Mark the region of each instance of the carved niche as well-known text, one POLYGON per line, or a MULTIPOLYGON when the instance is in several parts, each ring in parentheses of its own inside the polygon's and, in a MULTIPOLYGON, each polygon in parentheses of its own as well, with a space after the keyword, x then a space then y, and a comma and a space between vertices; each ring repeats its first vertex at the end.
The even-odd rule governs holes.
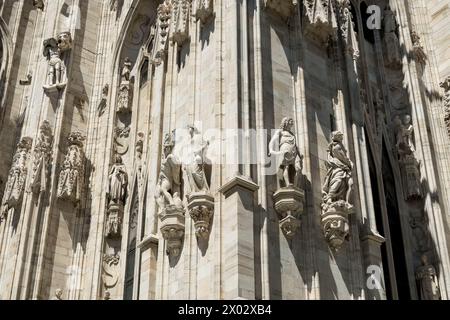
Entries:
POLYGON ((49 168, 51 165, 51 161, 53 140, 53 136, 51 127, 49 121, 44 121, 40 128, 38 141, 37 142, 34 151, 31 176, 29 188, 32 193, 39 194, 47 191, 48 186, 49 174, 49 168))
POLYGON ((278 171, 277 176, 277 190, 274 195, 274 204, 275 210, 280 214, 280 227, 287 238, 291 238, 295 235, 297 230, 300 226, 300 218, 303 212, 305 197, 304 191, 300 188, 303 166, 303 156, 299 151, 296 137, 293 131, 294 123, 293 118, 284 118, 279 129, 275 131, 275 133, 270 142, 269 147, 270 156, 275 156, 276 160, 276 167, 278 171))
POLYGON ((322 201, 322 214, 321 218, 323 231, 325 237, 331 249, 335 251, 340 249, 349 235, 350 228, 349 225, 349 216, 353 211, 353 207, 350 203, 350 199, 353 187, 353 180, 352 176, 353 164, 348 156, 347 151, 343 143, 344 136, 342 132, 338 131, 332 133, 331 138, 331 142, 328 148, 328 158, 326 164, 327 172, 322 191, 323 196, 322 201))
POLYGON ((401 118, 400 116, 396 116, 393 121, 395 126, 396 140, 396 145, 400 168, 402 174, 402 178, 405 200, 418 200, 422 198, 421 177, 420 169, 421 163, 415 158, 415 146, 413 141, 414 137, 414 128, 412 124, 410 115, 405 115, 401 118))
POLYGON ((5 219, 10 209, 16 209, 21 203, 24 191, 28 171, 27 166, 30 151, 32 144, 32 138, 26 137, 21 139, 21 140, 18 144, 16 152, 13 158, 12 166, 9 173, 7 182, 6 184, 2 201, 2 207, 0 215, 0 221, 5 219))
POLYGON ((197 20, 199 20, 204 24, 208 22, 214 15, 214 0, 195 0, 195 12, 194 14, 197 20))
POLYGON ((440 85, 444 90, 443 104, 444 110, 444 119, 447 129, 447 131, 450 137, 450 76, 443 81, 440 85))
POLYGON ((317 40, 322 43, 326 43, 329 37, 331 36, 335 39, 337 27, 337 23, 334 9, 333 4, 331 0, 303 0, 304 16, 306 21, 305 30, 305 34, 317 40))
POLYGON ((210 225, 214 212, 214 198, 211 194, 209 185, 205 169, 206 162, 205 155, 209 142, 204 143, 202 135, 201 135, 196 127, 189 127, 189 143, 187 146, 186 162, 184 168, 187 184, 189 191, 187 196, 188 202, 188 209, 191 217, 194 222, 197 238, 206 239, 209 237, 210 225))
POLYGON ((160 229, 163 236, 166 241, 167 247, 167 252, 172 258, 180 255, 185 229, 185 213, 183 203, 181 199, 181 164, 179 159, 173 152, 175 145, 175 131, 170 134, 166 134, 164 141, 159 180, 156 188, 155 197, 160 211, 159 214, 161 225, 160 229))
POLYGON ((129 58, 125 58, 121 72, 121 81, 119 87, 118 95, 117 110, 116 108, 117 113, 122 113, 126 114, 131 112, 132 103, 133 95, 133 88, 130 77, 131 77, 131 68, 132 64, 129 58))
POLYGON ((185 42, 189 40, 189 26, 191 11, 191 0, 172 0, 172 18, 171 41, 181 47, 185 42))
POLYGON ((59 199, 70 201, 75 204, 78 204, 81 200, 83 187, 84 171, 84 164, 85 160, 83 148, 83 143, 85 138, 80 132, 74 132, 69 135, 68 139, 68 149, 60 173, 57 194, 59 199))
POLYGON ((283 20, 287 20, 292 16, 296 9, 298 4, 298 0, 264 0, 264 8, 272 11, 279 15, 283 20))
POLYGON ((68 53, 72 47, 72 40, 70 32, 63 32, 55 38, 51 38, 44 41, 44 55, 48 61, 48 70, 46 83, 43 87, 46 93, 51 93, 65 88, 67 84, 67 76, 66 72, 68 60, 68 53))

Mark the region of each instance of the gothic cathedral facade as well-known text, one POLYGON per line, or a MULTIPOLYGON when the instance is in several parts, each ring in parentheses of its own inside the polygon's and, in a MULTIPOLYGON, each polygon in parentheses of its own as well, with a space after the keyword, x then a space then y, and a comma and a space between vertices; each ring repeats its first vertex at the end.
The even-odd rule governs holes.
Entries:
POLYGON ((387 299, 442 300, 450 298, 450 28, 450 0, 417 0, 0 0, 0 299, 81 300, 248 299, 252 300, 387 299))

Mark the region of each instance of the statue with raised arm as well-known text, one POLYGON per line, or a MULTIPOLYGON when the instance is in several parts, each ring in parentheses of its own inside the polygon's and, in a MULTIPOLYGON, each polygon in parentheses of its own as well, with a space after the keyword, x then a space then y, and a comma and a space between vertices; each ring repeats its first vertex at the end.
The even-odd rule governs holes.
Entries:
POLYGON ((303 164, 303 156, 299 153, 296 137, 293 132, 294 122, 292 118, 284 118, 279 129, 275 133, 270 142, 269 147, 269 156, 274 155, 277 157, 278 179, 278 189, 285 187, 299 187, 300 179, 302 174, 303 164), (279 146, 279 151, 274 150, 279 146))

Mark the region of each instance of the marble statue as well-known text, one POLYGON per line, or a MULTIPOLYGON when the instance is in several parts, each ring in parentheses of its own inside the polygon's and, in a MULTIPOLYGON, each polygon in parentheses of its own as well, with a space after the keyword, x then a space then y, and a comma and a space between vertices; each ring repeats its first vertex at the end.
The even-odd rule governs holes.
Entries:
POLYGON ((127 196, 128 178, 125 165, 123 163, 122 157, 117 154, 115 162, 110 171, 109 178, 109 192, 108 192, 110 204, 114 204, 125 205, 126 200, 127 196))
POLYGON ((418 282, 419 296, 421 300, 440 300, 441 296, 439 287, 437 274, 436 270, 433 265, 428 262, 428 257, 426 254, 421 257, 421 261, 422 265, 417 269, 416 274, 416 278, 418 282))
POLYGON ((186 173, 188 185, 191 193, 193 192, 208 191, 209 187, 205 172, 205 151, 209 144, 209 142, 203 143, 201 140, 202 138, 198 131, 195 127, 189 127, 190 142, 189 147, 189 162, 184 168, 186 173))
POLYGON ((164 145, 158 184, 157 184, 155 196, 157 200, 160 210, 164 209, 167 205, 179 207, 182 207, 181 194, 181 165, 177 156, 172 153, 175 146, 174 137, 174 132, 171 134, 167 134, 165 137, 164 145))
POLYGON ((269 147, 269 156, 273 155, 277 156, 278 178, 278 189, 285 187, 299 187, 299 185, 303 167, 303 158, 298 149, 296 138, 293 131, 294 123, 293 118, 284 118, 279 129, 275 133, 270 142, 269 147), (291 171, 295 172, 294 178, 292 179, 291 171), (279 146, 279 151, 275 151, 276 146, 279 146))
POLYGON ((52 149, 53 139, 52 131, 50 125, 49 121, 44 121, 40 128, 38 141, 35 147, 30 186, 30 191, 38 194, 47 190, 48 182, 49 167, 52 149))
POLYGON ((85 139, 80 133, 76 132, 70 135, 68 139, 69 143, 68 150, 63 163, 59 178, 58 189, 57 195, 60 199, 72 201, 75 204, 81 200, 83 186, 84 170, 84 163, 83 142, 85 139))
POLYGON ((328 149, 328 158, 326 163, 328 170, 323 188, 323 202, 325 206, 334 202, 341 201, 350 202, 350 196, 352 191, 353 181, 352 174, 353 164, 347 155, 347 151, 343 144, 343 132, 337 131, 332 133, 332 141, 328 149))

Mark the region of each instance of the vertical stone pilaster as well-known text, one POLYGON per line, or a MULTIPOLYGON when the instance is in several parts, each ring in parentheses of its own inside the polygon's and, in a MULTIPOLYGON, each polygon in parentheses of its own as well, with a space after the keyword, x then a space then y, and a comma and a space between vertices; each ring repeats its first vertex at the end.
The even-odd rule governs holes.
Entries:
POLYGON ((254 195, 259 188, 255 183, 248 178, 243 176, 237 176, 223 186, 219 191, 223 194, 222 217, 222 263, 223 281, 222 286, 223 290, 221 299, 247 299, 251 300, 255 299, 255 286, 254 235, 253 231, 254 217, 254 212, 256 211, 254 195))

